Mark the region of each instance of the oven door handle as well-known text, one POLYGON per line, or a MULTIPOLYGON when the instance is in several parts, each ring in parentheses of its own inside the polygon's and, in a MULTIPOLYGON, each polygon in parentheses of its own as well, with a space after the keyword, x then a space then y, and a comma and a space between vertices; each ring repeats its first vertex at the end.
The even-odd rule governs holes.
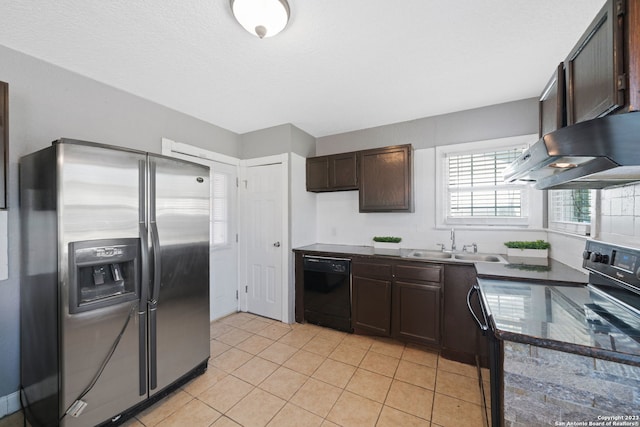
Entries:
POLYGON ((478 299, 481 307, 482 315, 484 322, 484 324, 480 321, 473 308, 471 304, 471 299, 473 294, 478 293, 480 289, 478 284, 474 284, 469 290, 467 294, 467 306, 469 311, 478 325, 484 336, 489 328, 486 314, 478 295, 478 299))

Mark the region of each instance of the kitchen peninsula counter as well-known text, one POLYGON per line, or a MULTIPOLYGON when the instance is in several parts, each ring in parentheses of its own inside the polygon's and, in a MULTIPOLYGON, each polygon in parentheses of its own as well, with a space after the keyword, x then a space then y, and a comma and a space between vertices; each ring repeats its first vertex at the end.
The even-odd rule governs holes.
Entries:
POLYGON ((478 282, 485 305, 496 336, 501 340, 533 345, 605 360, 640 366, 640 338, 639 333, 640 319, 624 318, 625 314, 622 309, 615 312, 620 314, 608 322, 598 316, 602 306, 611 306, 611 302, 596 289, 582 285, 567 285, 539 282, 528 282, 490 279, 479 277, 478 282))
POLYGON ((507 264, 497 263, 479 262, 475 263, 476 270, 479 277, 485 278, 506 279, 516 279, 524 281, 541 282, 557 282, 569 284, 578 284, 585 285, 588 281, 588 274, 583 270, 577 270, 565 264, 553 259, 547 259, 547 265, 534 265, 539 259, 516 258, 515 259, 505 256, 508 262, 507 264))
POLYGON ((619 416, 636 423, 639 419, 637 399, 640 393, 640 319, 622 311, 616 311, 611 302, 596 289, 586 285, 556 284, 552 282, 490 279, 479 277, 478 282, 491 328, 487 333, 494 334, 499 341, 495 375, 502 379, 495 381, 502 385, 502 405, 504 425, 520 425, 523 420, 532 425, 558 425, 569 422, 595 422, 605 417, 619 416), (613 316, 601 315, 603 305, 613 312, 613 316))

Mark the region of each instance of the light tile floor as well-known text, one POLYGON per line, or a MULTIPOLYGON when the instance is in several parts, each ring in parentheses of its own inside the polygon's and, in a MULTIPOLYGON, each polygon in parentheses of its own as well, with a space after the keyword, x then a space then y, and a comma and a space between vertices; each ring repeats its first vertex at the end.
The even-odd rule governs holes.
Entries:
MULTIPOLYGON (((486 425, 476 367, 447 360, 425 348, 392 340, 348 334, 309 324, 289 325, 247 313, 236 313, 211 324, 211 358, 207 372, 124 424, 128 427, 151 426, 210 426, 215 427, 238 426, 301 427, 360 426, 399 427, 422 426, 440 427, 458 426, 481 427, 486 425)), ((0 427, 22 426, 22 415, 17 413, 0 420, 0 427)))

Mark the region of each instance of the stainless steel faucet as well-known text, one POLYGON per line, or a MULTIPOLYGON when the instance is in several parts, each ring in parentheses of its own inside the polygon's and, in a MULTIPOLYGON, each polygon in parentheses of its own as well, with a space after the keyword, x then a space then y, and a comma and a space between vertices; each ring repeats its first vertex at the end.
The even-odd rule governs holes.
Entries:
POLYGON ((454 252, 456 251, 455 233, 455 229, 453 227, 451 230, 451 237, 450 235, 451 243, 451 251, 454 252))
POLYGON ((477 244, 475 243, 470 244, 472 245, 463 245, 463 252, 468 252, 469 248, 471 249, 473 253, 477 253, 477 244))

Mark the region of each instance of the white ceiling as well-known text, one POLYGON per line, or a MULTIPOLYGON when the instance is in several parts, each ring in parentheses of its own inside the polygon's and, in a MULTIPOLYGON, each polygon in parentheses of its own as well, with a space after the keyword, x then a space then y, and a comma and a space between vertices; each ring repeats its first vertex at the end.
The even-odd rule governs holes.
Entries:
POLYGON ((537 96, 559 62, 563 60, 603 4, 605 0, 290 0, 291 20, 283 32, 275 37, 261 40, 247 33, 234 19, 227 0, 0 0, 0 44, 46 61, 238 133, 244 133, 289 122, 317 137, 537 96))

